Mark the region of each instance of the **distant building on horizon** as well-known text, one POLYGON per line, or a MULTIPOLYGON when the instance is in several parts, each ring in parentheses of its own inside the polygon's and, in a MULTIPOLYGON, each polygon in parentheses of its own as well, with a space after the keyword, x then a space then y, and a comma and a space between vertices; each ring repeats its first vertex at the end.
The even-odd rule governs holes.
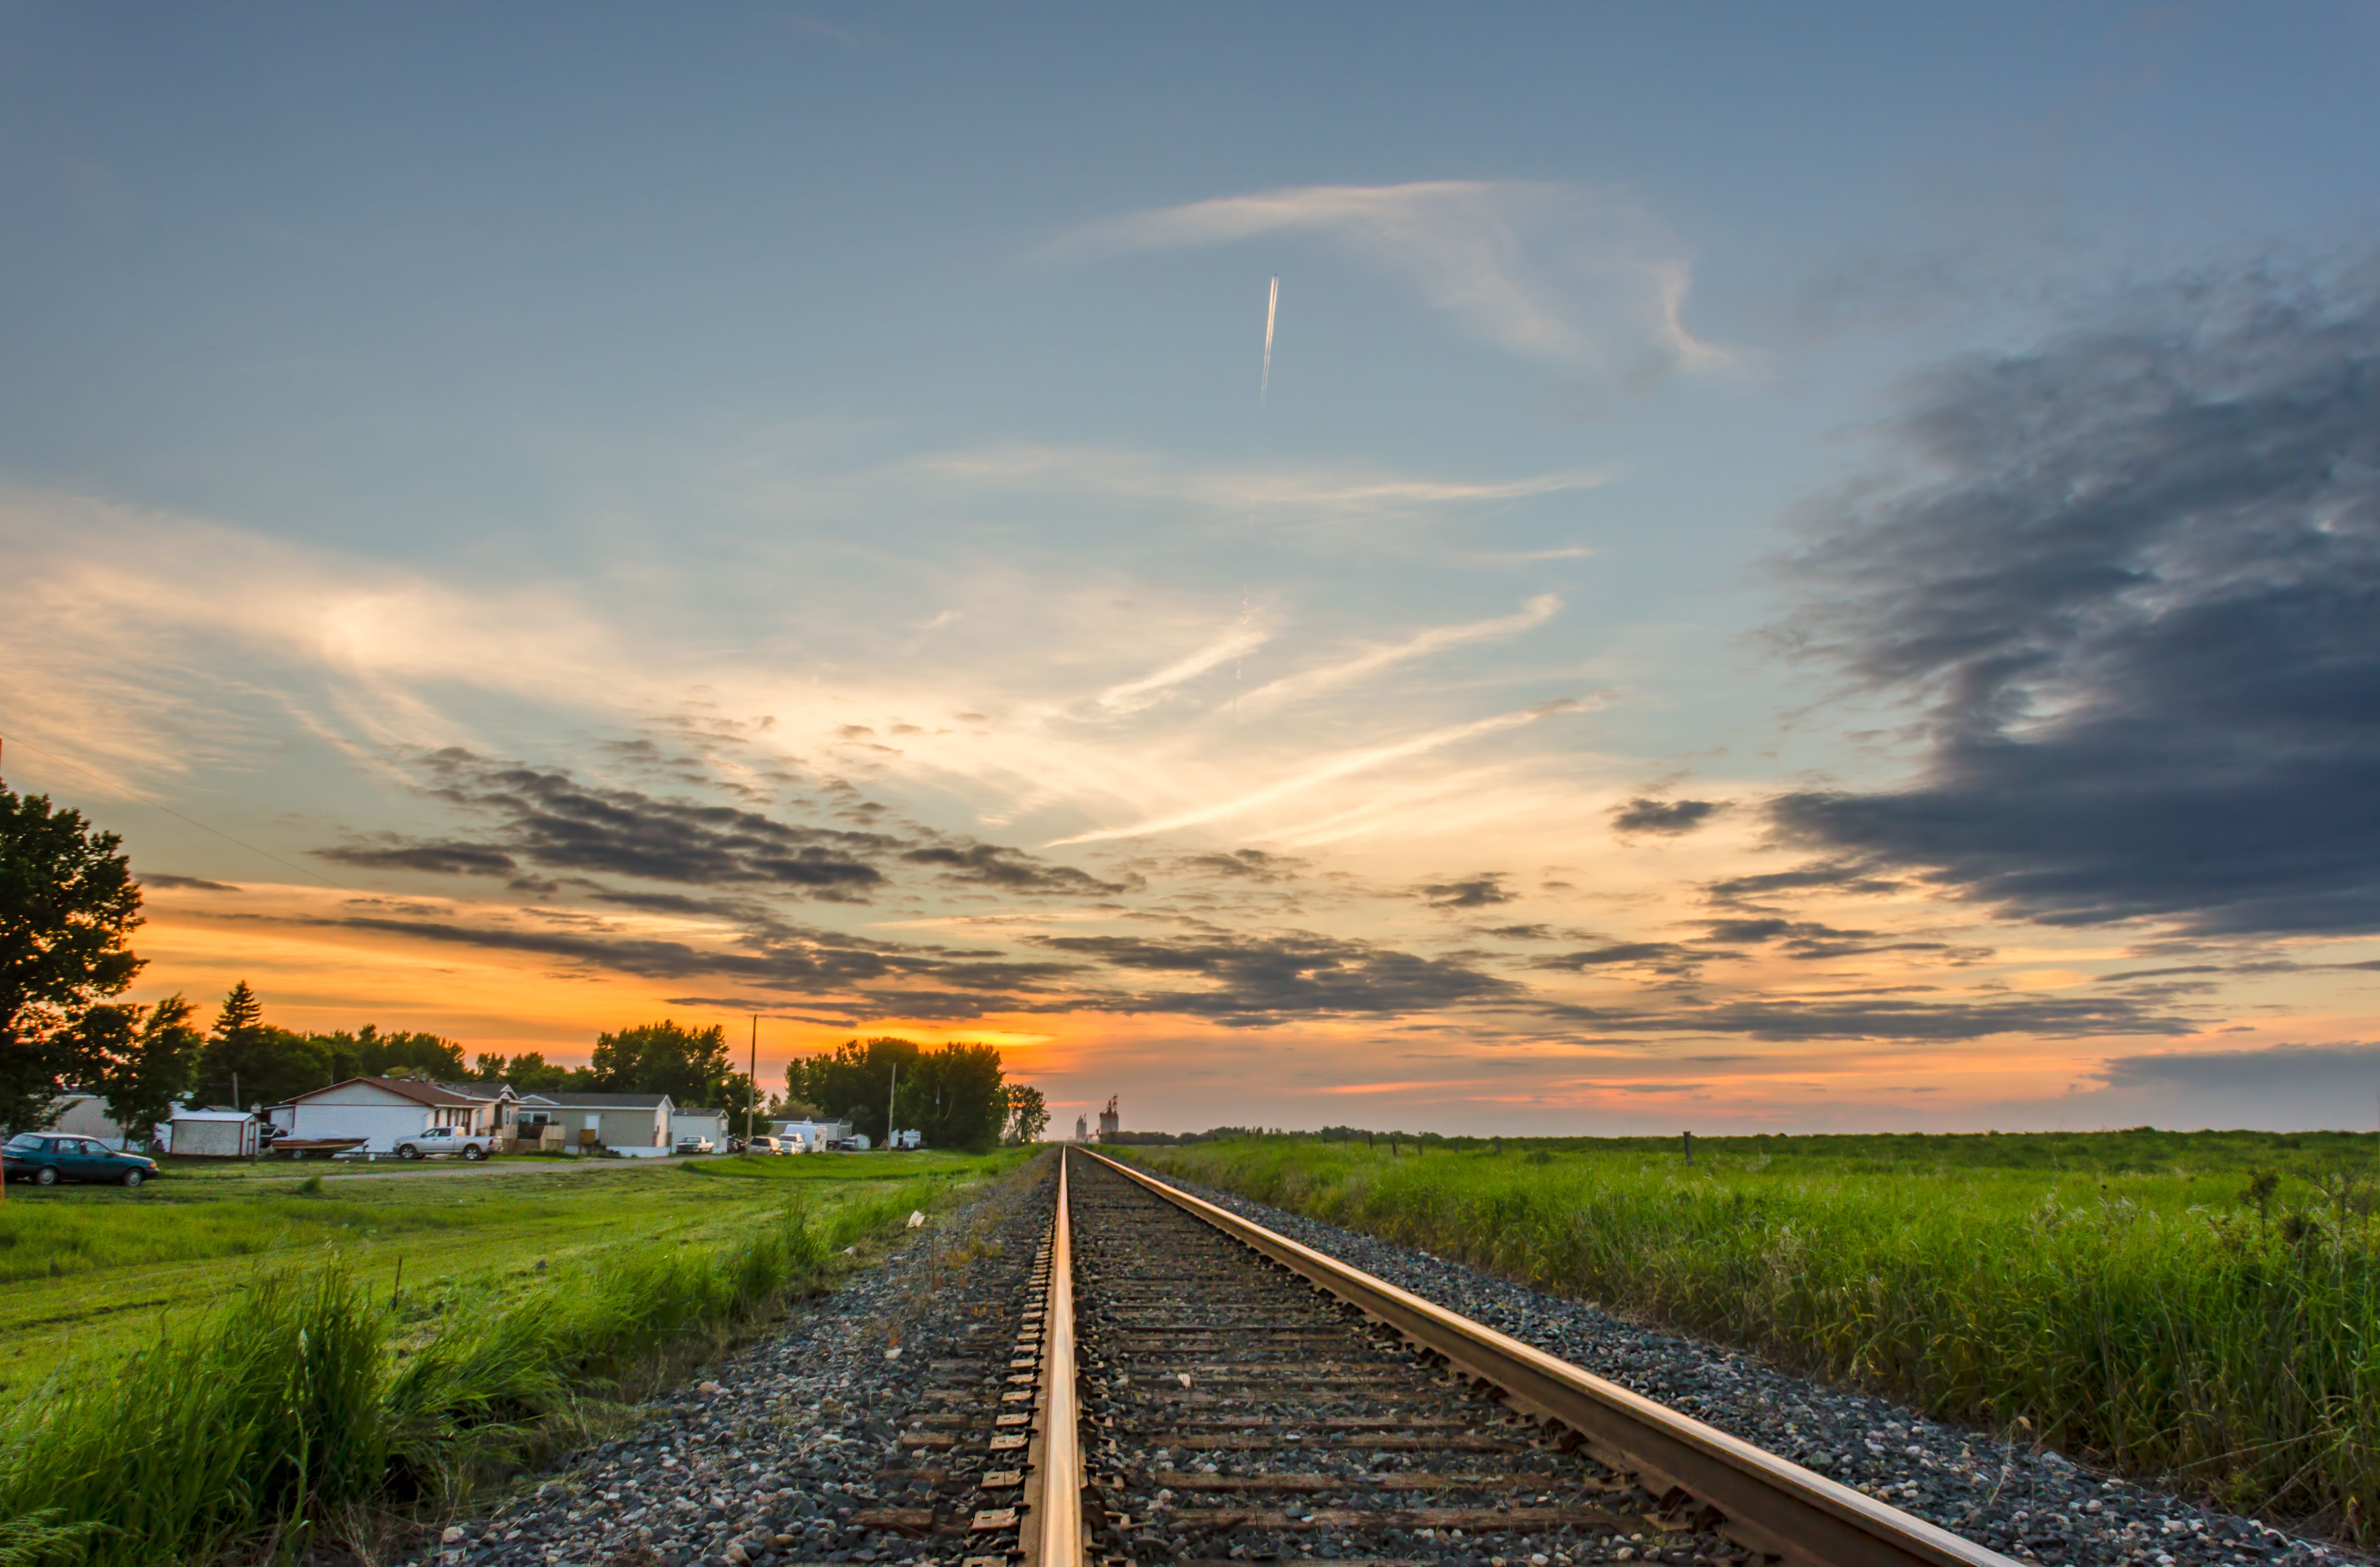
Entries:
POLYGON ((1118 1097, 1111 1096, 1099 1120, 1099 1136, 1103 1141, 1122 1130, 1118 1097))
POLYGON ((1078 1113, 1073 1140, 1079 1144, 1090 1141, 1087 1123, 1085 1117, 1078 1113))

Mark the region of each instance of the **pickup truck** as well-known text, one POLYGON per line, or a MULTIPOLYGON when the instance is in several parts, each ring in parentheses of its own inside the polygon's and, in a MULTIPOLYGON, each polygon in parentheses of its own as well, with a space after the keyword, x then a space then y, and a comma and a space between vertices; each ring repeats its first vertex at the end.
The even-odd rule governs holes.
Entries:
POLYGON ((394 1149, 398 1158, 409 1160, 458 1154, 467 1160, 475 1161, 486 1159, 496 1148, 496 1139, 490 1135, 464 1132, 453 1127, 435 1127, 398 1139, 394 1149))

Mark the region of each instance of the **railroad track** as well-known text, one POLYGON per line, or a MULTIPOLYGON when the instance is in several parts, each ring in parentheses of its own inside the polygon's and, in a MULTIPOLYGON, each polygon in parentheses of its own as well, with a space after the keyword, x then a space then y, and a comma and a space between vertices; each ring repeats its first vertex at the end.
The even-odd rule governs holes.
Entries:
POLYGON ((1311 1558, 1355 1562, 1536 1567, 1638 1561, 1690 1567, 2016 1567, 2010 1560, 1795 1465, 1097 1154, 1062 1149, 1056 1209, 1020 1316, 1012 1366, 1034 1367, 1029 1424, 1011 1417, 1005 1436, 1029 1431, 1019 1472, 991 1471, 1017 1500, 974 1514, 965 1567, 1119 1567, 1123 1562, 1199 1564, 1311 1558))

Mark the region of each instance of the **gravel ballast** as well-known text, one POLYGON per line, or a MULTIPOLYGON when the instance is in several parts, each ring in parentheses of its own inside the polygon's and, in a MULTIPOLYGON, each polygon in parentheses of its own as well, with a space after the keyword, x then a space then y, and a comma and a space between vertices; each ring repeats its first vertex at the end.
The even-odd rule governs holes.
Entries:
POLYGON ((1409 1247, 1391 1245, 1144 1167, 1169 1183, 1382 1279, 1925 1520, 2022 1561, 2082 1567, 2240 1567, 2264 1562, 2297 1567, 2368 1560, 2336 1545, 2298 1537, 2252 1519, 2216 1512, 2142 1486, 2084 1470, 2061 1455, 1926 1418, 1886 1400, 1818 1383, 1716 1343, 1633 1323, 1589 1304, 1549 1296, 1409 1247))

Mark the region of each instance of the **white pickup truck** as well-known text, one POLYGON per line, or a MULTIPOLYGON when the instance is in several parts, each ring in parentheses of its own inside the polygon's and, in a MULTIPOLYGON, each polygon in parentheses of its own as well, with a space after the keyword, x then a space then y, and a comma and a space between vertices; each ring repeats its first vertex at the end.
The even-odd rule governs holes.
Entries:
POLYGON ((415 1160, 438 1156, 457 1155, 473 1161, 484 1160, 495 1149, 496 1140, 492 1135, 466 1132, 451 1127, 435 1127, 398 1139, 394 1150, 399 1159, 415 1160))

